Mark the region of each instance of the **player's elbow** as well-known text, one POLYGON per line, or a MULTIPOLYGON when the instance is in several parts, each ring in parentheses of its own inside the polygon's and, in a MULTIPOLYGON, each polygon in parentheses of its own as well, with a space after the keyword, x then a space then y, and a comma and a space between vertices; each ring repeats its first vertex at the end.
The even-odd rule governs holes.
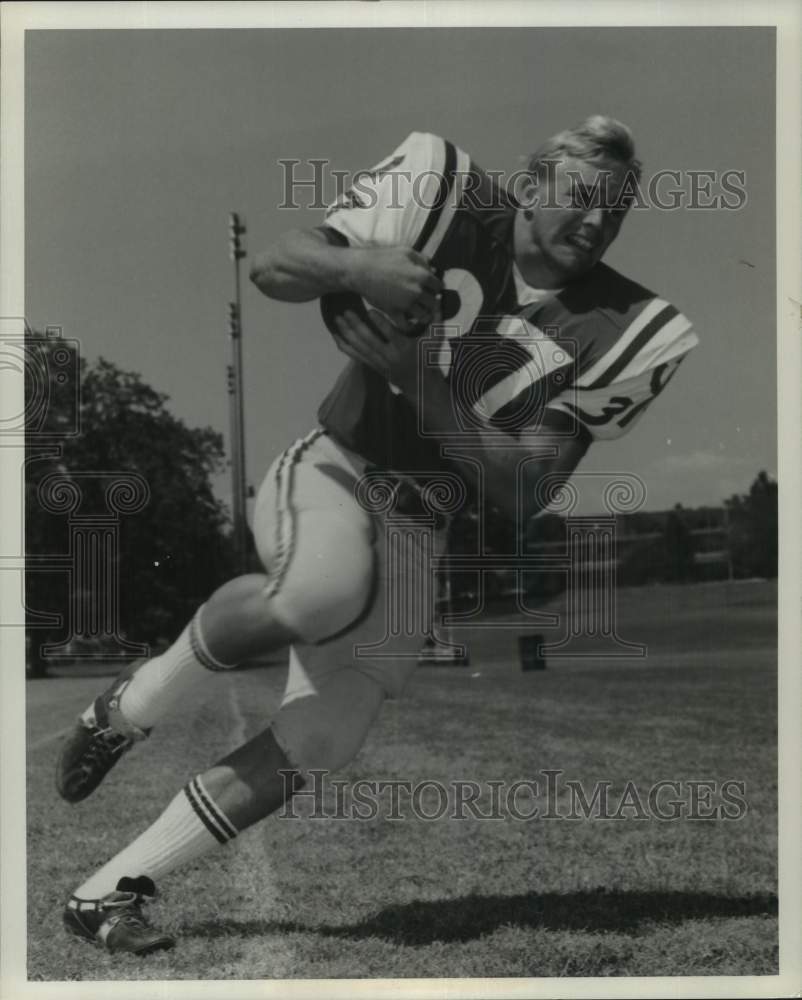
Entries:
POLYGON ((272 298, 281 298, 282 281, 278 259, 274 250, 267 250, 256 254, 253 259, 249 275, 250 281, 265 295, 272 298))
POLYGON ((314 256, 319 250, 319 241, 312 235, 294 230, 282 237, 277 243, 255 255, 250 271, 250 280, 267 297, 284 302, 306 302, 319 296, 322 292, 315 279, 315 263, 314 256))

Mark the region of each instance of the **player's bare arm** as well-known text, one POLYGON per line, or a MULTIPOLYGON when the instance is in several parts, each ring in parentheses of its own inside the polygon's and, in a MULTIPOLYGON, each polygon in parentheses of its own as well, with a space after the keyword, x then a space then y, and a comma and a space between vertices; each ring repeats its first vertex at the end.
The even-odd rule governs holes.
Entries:
POLYGON ((392 317, 400 324, 425 322, 431 318, 442 284, 425 256, 408 247, 370 247, 360 248, 332 245, 320 229, 290 231, 270 248, 257 255, 251 271, 251 280, 268 297, 287 302, 303 302, 334 292, 355 292, 392 317))
MULTIPOLYGON (((510 473, 520 462, 522 455, 519 441, 493 430, 492 437, 478 427, 470 434, 456 420, 451 388, 436 370, 424 367, 419 371, 417 342, 392 325, 385 317, 373 310, 369 314, 373 330, 351 310, 334 319, 340 334, 336 339, 339 349, 351 359, 368 365, 401 390, 415 408, 425 407, 427 425, 444 436, 459 434, 463 443, 480 447, 485 469, 485 488, 490 499, 512 520, 527 519, 537 513, 537 484, 545 474, 560 474, 567 480, 587 450, 587 442, 578 438, 557 437, 544 430, 536 434, 536 446, 543 451, 543 459, 526 462, 527 487, 524 492, 528 509, 520 512, 516 480, 510 473)), ((452 459, 471 482, 477 472, 472 464, 452 459)))

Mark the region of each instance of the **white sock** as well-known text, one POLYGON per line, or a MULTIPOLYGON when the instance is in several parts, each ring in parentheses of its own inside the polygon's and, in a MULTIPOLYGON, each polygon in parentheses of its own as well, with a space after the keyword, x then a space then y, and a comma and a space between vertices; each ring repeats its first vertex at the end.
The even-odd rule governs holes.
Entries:
POLYGON ((213 848, 234 838, 238 832, 225 814, 211 799, 198 776, 193 779, 172 801, 158 819, 131 844, 124 849, 75 890, 74 896, 84 900, 98 899, 115 890, 120 879, 127 876, 133 878, 144 875, 156 880, 183 864, 198 858, 213 848))
MULTIPOLYGON (((125 720, 140 729, 147 730, 157 722, 200 680, 208 676, 208 672, 230 669, 231 665, 224 664, 214 658, 206 645, 201 628, 202 606, 173 645, 161 655, 152 659, 138 668, 120 697, 119 709, 125 720)), ((88 721, 94 719, 93 706, 89 705, 82 718, 88 721)))

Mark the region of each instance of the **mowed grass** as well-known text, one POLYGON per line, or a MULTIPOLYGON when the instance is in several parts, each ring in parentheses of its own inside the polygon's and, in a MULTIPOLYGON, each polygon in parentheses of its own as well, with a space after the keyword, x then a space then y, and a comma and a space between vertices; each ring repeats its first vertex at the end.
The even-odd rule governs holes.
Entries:
MULTIPOLYGON (((756 975, 777 973, 776 822, 776 588, 770 584, 732 584, 621 592, 619 629, 623 638, 649 645, 644 660, 550 659, 546 671, 522 673, 516 656, 520 622, 504 630, 462 629, 472 655, 470 668, 421 667, 405 698, 387 704, 361 755, 339 778, 446 782, 540 780, 540 797, 518 799, 522 810, 540 806, 539 819, 417 819, 401 794, 402 820, 388 820, 389 798, 375 820, 311 818, 312 802, 298 806, 306 818, 271 817, 222 850, 162 880, 153 918, 180 937, 176 950, 144 958, 113 957, 61 930, 62 902, 82 879, 151 822, 186 780, 265 725, 280 696, 284 671, 274 667, 210 676, 177 716, 128 756, 88 802, 70 808, 55 795, 52 771, 59 741, 56 735, 108 680, 96 677, 55 678, 28 684, 29 978, 38 980, 701 975, 756 975), (552 813, 570 810, 565 780, 581 781, 589 796, 595 782, 609 781, 613 813, 629 780, 646 803, 649 788, 662 779, 683 782, 678 799, 689 802, 688 781, 744 781, 748 808, 742 819, 637 819, 629 808, 617 819, 546 819, 545 770, 562 771, 552 813)), ((489 789, 477 803, 482 812, 491 812, 489 789)), ((438 797, 430 790, 423 807, 435 811, 438 797)), ((334 812, 333 790, 327 788, 324 808, 334 812)))

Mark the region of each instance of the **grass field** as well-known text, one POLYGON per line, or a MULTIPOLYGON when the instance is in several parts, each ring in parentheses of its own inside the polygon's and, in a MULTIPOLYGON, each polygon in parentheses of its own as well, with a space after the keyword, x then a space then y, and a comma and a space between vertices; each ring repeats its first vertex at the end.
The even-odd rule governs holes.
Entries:
MULTIPOLYGON (((142 959, 109 956, 61 931, 63 900, 83 877, 146 826, 187 779, 263 726, 279 698, 284 671, 270 667, 211 677, 178 717, 130 755, 90 800, 70 808, 53 791, 53 769, 60 733, 107 680, 81 672, 28 684, 28 976, 34 980, 701 975, 756 975, 777 973, 776 822, 776 585, 765 583, 650 588, 621 594, 621 635, 650 647, 645 660, 552 660, 545 671, 522 673, 518 666, 515 622, 507 632, 464 631, 472 659, 470 668, 422 667, 404 700, 388 703, 359 758, 339 777, 481 782, 535 779, 551 768, 590 787, 608 779, 613 800, 630 780, 643 796, 659 780, 744 780, 747 811, 741 819, 642 819, 622 809, 623 819, 545 819, 545 791, 541 787, 541 817, 528 820, 418 819, 407 808, 404 819, 273 818, 241 835, 233 845, 164 880, 152 916, 181 938, 176 950, 142 959)), ((553 811, 568 812, 565 788, 562 792, 553 811)))

